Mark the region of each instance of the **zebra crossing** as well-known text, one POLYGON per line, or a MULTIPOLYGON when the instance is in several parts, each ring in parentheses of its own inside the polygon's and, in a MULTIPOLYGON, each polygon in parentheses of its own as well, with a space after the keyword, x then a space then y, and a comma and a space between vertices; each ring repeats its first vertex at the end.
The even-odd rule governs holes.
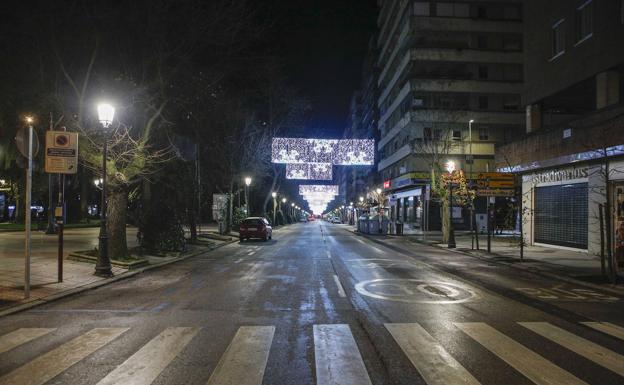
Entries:
MULTIPOLYGON (((480 385, 478 368, 472 373, 432 335, 433 331, 418 323, 386 323, 385 328, 400 350, 428 385, 480 385)), ((455 322, 452 327, 483 347, 534 384, 587 384, 565 368, 560 367, 519 341, 505 334, 495 327, 483 322, 455 322)), ((368 370, 350 326, 346 324, 313 325, 315 378, 318 385, 340 384, 359 385, 371 385, 371 381, 368 370)), ((240 326, 212 372, 206 373, 207 385, 262 385, 276 330, 275 326, 240 326)), ((37 385, 44 384, 115 340, 132 332, 132 328, 109 328, 92 329, 57 346, 0 377, 0 385, 37 385)), ((200 327, 168 327, 152 338, 101 379, 97 385, 129 384, 146 385, 154 382, 193 339, 199 338, 200 327)), ((513 327, 530 332, 599 366, 624 379, 624 355, 614 351, 548 322, 515 322, 513 327)), ((20 328, 0 336, 0 357, 22 346, 35 347, 59 329, 55 328, 20 328)), ((624 327, 608 322, 580 322, 593 333, 601 333, 602 337, 619 342, 624 339, 624 327)))

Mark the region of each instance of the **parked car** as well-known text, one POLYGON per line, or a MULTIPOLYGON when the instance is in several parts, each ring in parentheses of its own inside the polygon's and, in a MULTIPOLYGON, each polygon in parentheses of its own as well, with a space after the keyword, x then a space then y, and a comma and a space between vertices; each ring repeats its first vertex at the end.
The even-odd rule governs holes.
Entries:
POLYGON ((253 238, 259 238, 265 241, 268 239, 272 239, 272 228, 269 223, 267 219, 262 217, 249 217, 240 222, 239 233, 239 240, 241 241, 253 238))
POLYGON ((341 224, 342 222, 340 218, 336 217, 332 217, 330 220, 331 223, 337 224, 341 224))
POLYGON ((315 221, 315 217, 312 215, 311 214, 308 218, 308 221, 315 221))
POLYGON ((299 222, 307 222, 308 220, 306 217, 302 216, 301 218, 300 216, 299 222))

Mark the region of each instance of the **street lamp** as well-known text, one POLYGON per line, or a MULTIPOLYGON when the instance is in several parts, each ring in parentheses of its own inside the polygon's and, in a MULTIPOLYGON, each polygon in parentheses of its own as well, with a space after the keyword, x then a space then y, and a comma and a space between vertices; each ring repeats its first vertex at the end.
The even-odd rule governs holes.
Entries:
POLYGON ((246 212, 247 216, 250 216, 251 214, 250 210, 249 197, 249 186, 251 185, 252 179, 251 177, 246 177, 244 178, 245 188, 245 200, 246 212))
POLYGON ((449 231, 448 248, 455 248, 456 244, 454 235, 454 231, 452 219, 453 203, 452 197, 453 181, 453 173, 456 169, 455 162, 450 159, 446 164, 446 168, 449 174, 449 231))
POLYGON ((98 257, 95 269, 95 275, 103 277, 113 277, 112 269, 108 253, 107 213, 107 154, 108 150, 107 137, 107 130, 112 123, 116 109, 111 104, 101 104, 97 106, 98 114, 98 119, 104 129, 103 157, 102 160, 102 186, 100 222, 99 243, 99 250, 98 257))
POLYGON ((273 199, 273 221, 272 225, 275 226, 276 226, 276 210, 277 204, 276 200, 277 194, 276 192, 272 192, 271 195, 273 199))

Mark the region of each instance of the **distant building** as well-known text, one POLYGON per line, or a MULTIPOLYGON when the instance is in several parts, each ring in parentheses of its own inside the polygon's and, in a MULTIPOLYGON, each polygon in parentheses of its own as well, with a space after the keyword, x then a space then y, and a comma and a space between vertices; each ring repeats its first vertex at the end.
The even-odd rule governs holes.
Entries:
MULTIPOLYGON (((379 69, 377 106, 379 111, 378 171, 382 178, 384 190, 390 197, 391 221, 402 221, 405 232, 440 228, 440 207, 431 194, 432 169, 439 175, 448 160, 452 160, 473 180, 479 172, 494 171, 495 144, 508 142, 523 134, 525 121, 521 103, 523 75, 522 2, 510 0, 466 1, 419 1, 379 0, 377 65, 379 69)), ((454 209, 452 218, 456 228, 467 228, 471 225, 467 212, 454 209)), ((486 212, 483 198, 477 206, 477 212, 486 212)))
POLYGON ((605 216, 610 222, 611 234, 611 247, 621 255, 620 264, 624 262, 624 132, 624 1, 571 0, 526 0, 524 11, 532 16, 525 21, 524 45, 531 48, 525 51, 525 90, 523 100, 526 110, 526 133, 522 139, 498 148, 496 156, 497 166, 501 170, 518 172, 522 175, 523 202, 525 209, 523 228, 525 239, 532 244, 537 243, 586 250, 591 254, 599 254, 601 249, 599 205, 609 204, 610 210, 605 216))
MULTIPOLYGON (((377 104, 378 90, 377 85, 378 69, 376 65, 377 53, 377 39, 374 35, 369 42, 368 51, 362 66, 362 78, 359 90, 354 92, 351 101, 349 115, 345 129, 342 138, 369 139, 379 140, 377 125, 378 121, 378 111, 377 104)), ((379 185, 375 167, 365 166, 354 166, 352 167, 340 167, 338 174, 338 182, 341 194, 339 198, 341 205, 348 206, 352 201, 356 206, 359 202, 359 197, 366 197, 368 188, 379 185)), ((352 209, 351 216, 356 212, 352 209)))

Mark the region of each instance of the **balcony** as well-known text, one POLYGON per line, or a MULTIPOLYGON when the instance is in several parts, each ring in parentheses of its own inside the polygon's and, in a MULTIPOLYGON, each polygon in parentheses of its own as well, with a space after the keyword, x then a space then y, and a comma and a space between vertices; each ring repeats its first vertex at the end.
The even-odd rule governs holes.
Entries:
POLYGON ((400 148, 395 152, 389 156, 381 160, 378 165, 378 172, 397 162, 409 155, 410 155, 411 151, 411 147, 408 143, 400 148))

